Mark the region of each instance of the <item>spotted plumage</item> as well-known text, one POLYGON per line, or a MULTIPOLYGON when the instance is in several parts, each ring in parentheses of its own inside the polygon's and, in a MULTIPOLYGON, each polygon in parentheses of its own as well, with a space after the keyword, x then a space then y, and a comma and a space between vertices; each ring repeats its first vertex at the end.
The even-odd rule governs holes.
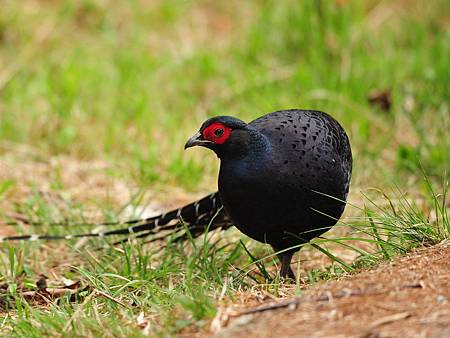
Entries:
MULTIPOLYGON (((233 117, 225 116, 214 117, 204 122, 199 131, 187 142, 185 147, 202 146, 213 150, 221 161, 217 192, 184 207, 149 219, 126 222, 127 228, 94 234, 74 235, 69 238, 137 234, 141 237, 156 234, 164 230, 172 231, 180 228, 180 219, 187 223, 193 235, 200 235, 208 225, 211 229, 226 228, 233 224, 242 232, 255 240, 269 244, 277 251, 281 251, 281 275, 291 277, 295 276, 290 267, 291 256, 301 245, 322 234, 335 224, 344 210, 352 172, 352 155, 347 135, 337 121, 327 114, 319 111, 293 109, 273 112, 248 123, 233 117)), ((60 239, 68 236, 33 236, 8 237, 3 240, 26 239, 60 239)))
MULTIPOLYGON (((346 133, 336 120, 323 112, 299 110, 294 109, 274 112, 261 117, 247 124, 238 119, 230 117, 215 117, 205 122, 198 133, 188 142, 187 146, 198 145, 206 147, 214 151, 221 160, 218 185, 220 198, 226 212, 238 229, 255 240, 272 245, 276 251, 284 251, 281 255, 282 264, 281 275, 293 277, 293 273, 289 266, 292 255, 303 244, 320 235, 334 225, 343 212, 351 178, 352 160, 350 145, 346 133), (212 125, 216 131, 220 125, 231 130, 226 141, 215 142, 215 137, 205 137, 212 125)), ((220 133, 219 137, 223 138, 224 133, 220 133)))

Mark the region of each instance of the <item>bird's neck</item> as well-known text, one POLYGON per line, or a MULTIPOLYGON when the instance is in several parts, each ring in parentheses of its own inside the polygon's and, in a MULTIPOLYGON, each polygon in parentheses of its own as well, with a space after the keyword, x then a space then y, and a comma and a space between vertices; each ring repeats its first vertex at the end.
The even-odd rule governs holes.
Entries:
POLYGON ((234 143, 223 156, 219 156, 221 160, 218 184, 219 191, 222 197, 226 199, 241 192, 248 191, 253 186, 258 185, 262 177, 262 183, 267 178, 267 174, 271 173, 270 165, 271 147, 269 142, 266 137, 257 131, 249 131, 251 132, 239 136, 240 142, 238 142, 238 138, 234 139, 234 143))
POLYGON ((230 140, 225 150, 220 154, 218 154, 222 163, 237 161, 250 161, 255 162, 264 158, 270 151, 270 143, 266 137, 258 131, 251 128, 247 128, 249 129, 237 131, 230 140))

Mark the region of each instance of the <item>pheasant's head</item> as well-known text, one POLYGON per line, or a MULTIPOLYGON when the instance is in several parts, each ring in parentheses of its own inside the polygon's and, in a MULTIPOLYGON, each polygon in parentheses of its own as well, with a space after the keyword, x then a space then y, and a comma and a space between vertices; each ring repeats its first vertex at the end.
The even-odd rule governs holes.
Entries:
POLYGON ((220 158, 222 154, 232 152, 235 145, 239 143, 245 142, 245 134, 248 134, 248 125, 244 122, 236 118, 228 116, 218 116, 207 120, 202 125, 199 131, 188 140, 185 145, 185 149, 195 146, 202 146, 213 150, 220 158))

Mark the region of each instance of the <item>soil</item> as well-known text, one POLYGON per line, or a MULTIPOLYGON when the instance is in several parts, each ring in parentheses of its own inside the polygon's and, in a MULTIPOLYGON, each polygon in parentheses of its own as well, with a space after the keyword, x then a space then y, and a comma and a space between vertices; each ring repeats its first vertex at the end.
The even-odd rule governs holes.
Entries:
POLYGON ((384 263, 373 269, 308 288, 297 298, 265 303, 257 307, 234 310, 224 309, 213 322, 214 337, 259 337, 363 337, 367 338, 378 337, 450 337, 450 242, 447 241, 433 247, 419 249, 404 257, 398 258, 391 262, 384 263))

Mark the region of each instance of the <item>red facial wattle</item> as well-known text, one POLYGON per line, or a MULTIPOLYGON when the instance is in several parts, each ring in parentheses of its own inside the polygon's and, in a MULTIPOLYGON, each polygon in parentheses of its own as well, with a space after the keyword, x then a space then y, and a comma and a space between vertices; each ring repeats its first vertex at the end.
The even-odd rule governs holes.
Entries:
POLYGON ((203 130, 202 134, 203 138, 212 142, 216 144, 222 144, 226 142, 229 137, 231 133, 232 129, 226 126, 219 122, 215 122, 210 125, 203 130))

